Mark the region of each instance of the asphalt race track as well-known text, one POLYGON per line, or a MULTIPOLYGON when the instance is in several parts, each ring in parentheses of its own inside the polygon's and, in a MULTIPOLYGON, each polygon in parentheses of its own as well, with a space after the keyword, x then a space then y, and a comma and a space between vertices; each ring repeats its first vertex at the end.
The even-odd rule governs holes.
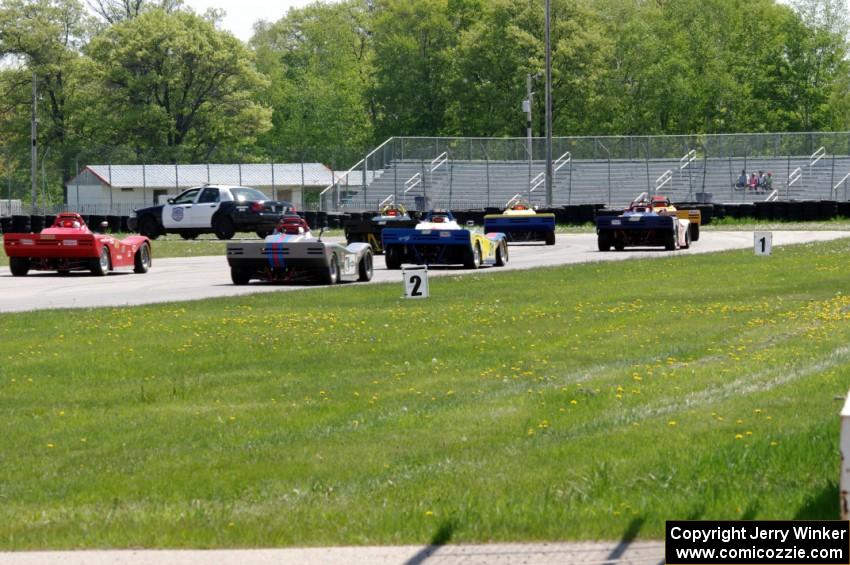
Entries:
MULTIPOLYGON (((241 295, 259 292, 272 292, 321 287, 253 282, 247 286, 235 286, 231 283, 228 265, 225 256, 156 259, 156 241, 152 243, 154 259, 150 273, 136 276, 132 271, 113 273, 105 277, 92 276, 86 273, 73 273, 68 277, 49 272, 32 272, 26 277, 12 277, 7 267, 0 267, 0 313, 45 309, 135 305, 241 295)), ((619 260, 710 252, 753 247, 753 232, 739 232, 705 231, 691 249, 668 252, 658 249, 615 251, 603 253, 596 250, 596 234, 558 234, 556 245, 522 244, 509 246, 510 261, 506 268, 484 267, 477 272, 481 274, 509 270, 608 260, 619 260)), ((850 237, 848 231, 774 231, 772 245, 777 246, 850 237)), ((401 272, 385 270, 383 257, 377 256, 373 282, 397 282, 402 293, 401 272)), ((429 276, 454 275, 472 272, 461 268, 435 267, 429 271, 429 276)), ((344 283, 340 289, 350 285, 363 283, 344 283)))

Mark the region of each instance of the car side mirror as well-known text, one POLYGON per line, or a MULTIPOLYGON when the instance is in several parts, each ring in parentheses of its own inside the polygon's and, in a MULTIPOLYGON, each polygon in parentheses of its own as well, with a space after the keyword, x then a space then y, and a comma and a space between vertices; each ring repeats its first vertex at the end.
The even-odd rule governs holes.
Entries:
POLYGON ((475 224, 473 220, 467 220, 466 222, 466 226, 469 227, 473 227, 475 224))
POLYGON ((168 204, 174 204, 174 198, 168 198, 167 201, 168 204))

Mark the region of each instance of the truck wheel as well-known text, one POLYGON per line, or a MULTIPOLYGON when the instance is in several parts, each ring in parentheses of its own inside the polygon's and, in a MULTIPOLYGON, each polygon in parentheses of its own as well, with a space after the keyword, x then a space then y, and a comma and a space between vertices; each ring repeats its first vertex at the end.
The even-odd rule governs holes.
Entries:
POLYGON ((545 239, 545 243, 548 247, 549 246, 555 245, 556 239, 554 230, 550 232, 546 232, 545 239))
POLYGON ((107 275, 110 269, 110 256, 108 247, 104 245, 101 250, 99 259, 91 259, 90 270, 93 275, 99 276, 103 276, 107 275))
POLYGON ((159 228, 155 219, 150 216, 144 216, 139 223, 139 233, 151 239, 157 239, 160 234, 159 228))
POLYGON ((10 257, 10 262, 9 264, 12 275, 17 277, 26 276, 29 270, 30 266, 30 262, 28 258, 20 257, 10 257))
POLYGON ((215 220, 213 227, 216 237, 221 240, 227 240, 232 239, 235 234, 235 227, 232 219, 226 216, 221 216, 215 220))
POLYGON ((148 272, 152 264, 150 245, 146 241, 136 252, 134 258, 134 272, 138 274, 143 274, 148 272))
POLYGON ((611 235, 607 232, 602 232, 598 234, 598 250, 601 252, 606 252, 610 251, 611 245, 611 235))
POLYGON ((372 252, 367 250, 363 257, 361 259, 358 270, 359 272, 359 276, 358 280, 362 282, 367 282, 371 280, 373 276, 373 257, 372 252))

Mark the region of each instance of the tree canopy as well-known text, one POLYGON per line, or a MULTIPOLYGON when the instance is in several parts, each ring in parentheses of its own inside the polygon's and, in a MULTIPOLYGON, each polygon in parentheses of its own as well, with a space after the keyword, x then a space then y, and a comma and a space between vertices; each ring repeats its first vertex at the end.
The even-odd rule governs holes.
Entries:
MULTIPOLYGON (((388 136, 516 136, 524 133, 525 119, 520 103, 526 96, 526 76, 534 77, 534 135, 543 135, 543 0, 327 0, 289 11, 279 22, 259 22, 248 45, 216 27, 216 12, 198 16, 178 0, 94 0, 95 19, 79 0, 0 0, 0 53, 8 63, 0 68, 0 143, 5 147, 6 167, 15 159, 26 162, 30 86, 33 73, 39 82, 39 141, 66 177, 73 172, 72 161, 97 159, 96 147, 109 147, 99 158, 175 161, 260 159, 322 161, 338 169, 347 167, 388 136)), ((847 0, 675 0, 552 0, 554 135, 681 134, 849 129, 850 125, 847 0)))

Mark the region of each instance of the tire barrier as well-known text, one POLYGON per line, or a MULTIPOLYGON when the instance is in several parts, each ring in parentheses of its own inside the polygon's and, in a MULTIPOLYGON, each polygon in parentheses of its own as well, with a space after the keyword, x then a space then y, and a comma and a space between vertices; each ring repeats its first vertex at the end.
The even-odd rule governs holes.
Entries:
POLYGON ((748 203, 744 203, 739 205, 739 218, 756 218, 756 213, 755 204, 748 203))
POLYGON ((691 207, 691 209, 696 209, 700 211, 701 215, 701 225, 706 225, 711 224, 714 216, 714 206, 710 204, 698 204, 691 207))
POLYGON ((837 207, 839 216, 843 218, 850 218, 850 201, 839 201, 837 207))
POLYGON ((46 227, 50 227, 54 224, 56 216, 51 214, 49 215, 45 215, 44 218, 44 226, 46 227))
POLYGON ((826 221, 831 220, 838 217, 838 201, 821 200, 819 205, 818 216, 820 221, 826 221))
POLYGON ((762 220, 773 220, 775 212, 775 207, 772 202, 754 202, 755 208, 755 215, 757 219, 762 220))
POLYGON ((317 223, 316 225, 318 229, 323 227, 327 228, 328 224, 328 213, 320 211, 316 213, 316 218, 317 223))
POLYGON ((802 221, 817 221, 819 218, 820 203, 817 201, 803 201, 800 206, 802 210, 802 221))
POLYGON ((110 215, 105 218, 108 223, 109 229, 110 232, 115 233, 121 231, 121 217, 116 215, 110 215))
POLYGON ((313 211, 305 211, 303 217, 308 225, 312 230, 318 230, 320 227, 317 222, 317 212, 313 211))
POLYGON ((30 231, 34 233, 40 232, 44 229, 45 225, 44 216, 42 215, 30 215, 30 231))
POLYGON ((578 214, 578 221, 580 224, 591 223, 595 222, 595 216, 596 206, 593 204, 583 204, 579 205, 578 214))
POLYGON ((105 230, 100 224, 106 220, 105 216, 97 215, 90 215, 87 224, 90 230, 94 232, 101 233, 105 230))
POLYGON ((0 217, 0 233, 10 233, 12 230, 12 216, 6 216, 4 217, 0 217))
POLYGON ((121 216, 120 219, 120 231, 126 233, 133 231, 129 228, 129 216, 121 216))
POLYGON ((30 215, 12 215, 12 225, 11 232, 16 233, 30 233, 30 215))

